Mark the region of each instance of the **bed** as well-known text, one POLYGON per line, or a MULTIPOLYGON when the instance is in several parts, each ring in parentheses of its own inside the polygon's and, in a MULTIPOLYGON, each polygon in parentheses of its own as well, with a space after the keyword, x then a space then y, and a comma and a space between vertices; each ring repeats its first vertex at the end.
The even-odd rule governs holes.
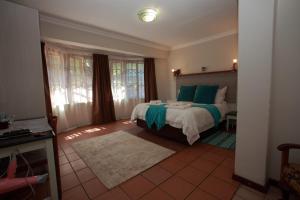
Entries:
MULTIPOLYGON (((174 128, 183 130, 182 133, 185 137, 187 142, 191 145, 199 139, 201 134, 202 133, 210 129, 215 127, 214 119, 211 115, 206 109, 198 107, 190 107, 185 109, 167 108, 166 117, 166 124, 174 128)), ((146 112, 149 107, 149 103, 142 103, 137 105, 134 109, 132 113, 131 120, 139 120, 138 125, 142 125, 143 121, 145 121, 146 112)), ((219 110, 221 114, 221 120, 220 122, 224 120, 225 116, 228 111, 228 107, 226 102, 220 104, 214 104, 219 110)))
MULTIPOLYGON (((165 120, 166 124, 161 130, 156 130, 155 125, 149 129, 146 124, 145 117, 147 110, 149 106, 149 103, 141 103, 136 106, 133 111, 131 116, 131 120, 136 120, 138 126, 145 128, 155 134, 159 135, 187 144, 191 145, 201 138, 207 137, 209 135, 216 129, 213 117, 206 109, 197 107, 191 107, 184 109, 176 109, 168 108, 166 114, 166 118, 165 120)), ((235 72, 223 72, 221 73, 216 73, 200 74, 190 77, 184 77, 186 76, 176 78, 176 86, 177 92, 182 85, 210 85, 217 84, 221 88, 227 86, 226 98, 224 102, 215 104, 213 104, 219 111, 221 115, 220 122, 224 120, 226 115, 231 109, 229 104, 236 104, 236 87, 237 81, 235 72)))

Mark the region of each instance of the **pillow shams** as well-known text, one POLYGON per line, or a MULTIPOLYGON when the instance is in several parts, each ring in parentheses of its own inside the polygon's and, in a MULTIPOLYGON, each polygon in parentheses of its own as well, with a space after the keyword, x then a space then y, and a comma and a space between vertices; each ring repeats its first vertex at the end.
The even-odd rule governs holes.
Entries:
POLYGON ((219 88, 216 94, 215 100, 215 104, 220 104, 224 102, 225 100, 227 89, 228 87, 226 86, 224 87, 220 89, 219 88))
POLYGON ((177 97, 177 101, 193 101, 194 96, 196 88, 195 84, 194 86, 181 86, 180 89, 179 93, 177 97))
POLYGON ((215 103, 215 99, 217 91, 219 86, 217 85, 199 85, 196 90, 193 102, 195 103, 204 104, 213 104, 215 103))

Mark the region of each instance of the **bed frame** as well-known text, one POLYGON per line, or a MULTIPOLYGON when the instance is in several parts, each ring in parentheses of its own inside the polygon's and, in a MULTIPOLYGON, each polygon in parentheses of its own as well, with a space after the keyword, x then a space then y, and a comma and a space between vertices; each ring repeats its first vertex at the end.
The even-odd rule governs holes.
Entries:
MULTIPOLYGON (((137 120, 137 125, 140 127, 144 128, 146 131, 151 133, 155 135, 161 136, 165 138, 173 140, 186 145, 190 145, 189 144, 185 135, 183 134, 182 129, 176 128, 169 125, 168 124, 159 130, 156 130, 156 128, 155 124, 150 128, 148 128, 146 123, 144 120, 138 119, 137 120)), ((198 134, 201 135, 200 140, 200 141, 203 139, 216 132, 216 130, 224 129, 225 125, 225 121, 224 121, 220 123, 219 128, 213 128, 198 134)))
MULTIPOLYGON (((221 71, 216 73, 200 73, 180 76, 176 77, 176 92, 178 93, 180 86, 185 85, 218 85, 221 87, 228 86, 226 97, 226 101, 230 104, 235 104, 237 97, 237 71, 221 71)), ((137 118, 137 125, 156 135, 163 136, 163 137, 177 141, 181 143, 188 144, 186 137, 183 133, 181 129, 175 128, 169 125, 165 125, 161 130, 157 131, 155 125, 149 129, 147 126, 145 121, 137 118)), ((216 131, 216 128, 212 128, 199 134, 201 134, 200 140, 210 135, 216 131)), ((225 127, 225 120, 220 124, 218 129, 221 129, 225 127)))

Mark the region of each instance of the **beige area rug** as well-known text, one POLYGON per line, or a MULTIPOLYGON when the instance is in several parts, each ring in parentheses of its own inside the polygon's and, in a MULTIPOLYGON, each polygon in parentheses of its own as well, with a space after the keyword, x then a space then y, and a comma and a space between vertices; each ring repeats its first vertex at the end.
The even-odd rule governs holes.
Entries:
POLYGON ((125 181, 151 167, 176 152, 145 140, 123 131, 118 131, 113 133, 88 139, 73 143, 72 145, 76 151, 85 162, 104 184, 109 189, 125 181))

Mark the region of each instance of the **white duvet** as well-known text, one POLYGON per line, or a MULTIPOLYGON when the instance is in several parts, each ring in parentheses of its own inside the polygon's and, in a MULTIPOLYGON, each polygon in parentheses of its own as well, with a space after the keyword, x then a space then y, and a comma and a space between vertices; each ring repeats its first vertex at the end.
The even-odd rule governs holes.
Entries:
MULTIPOLYGON (((197 107, 192 107, 184 109, 168 108, 166 115, 166 123, 173 127, 182 129, 183 134, 187 136, 187 140, 189 143, 191 145, 200 138, 199 132, 200 133, 214 127, 214 120, 210 113, 206 109, 197 107)), ((149 106, 149 103, 141 103, 136 106, 133 111, 131 116, 131 120, 141 119, 145 121, 146 112, 149 106)), ((223 120, 225 115, 228 111, 226 102, 221 104, 214 104, 219 110, 221 114, 221 120, 223 120)))

